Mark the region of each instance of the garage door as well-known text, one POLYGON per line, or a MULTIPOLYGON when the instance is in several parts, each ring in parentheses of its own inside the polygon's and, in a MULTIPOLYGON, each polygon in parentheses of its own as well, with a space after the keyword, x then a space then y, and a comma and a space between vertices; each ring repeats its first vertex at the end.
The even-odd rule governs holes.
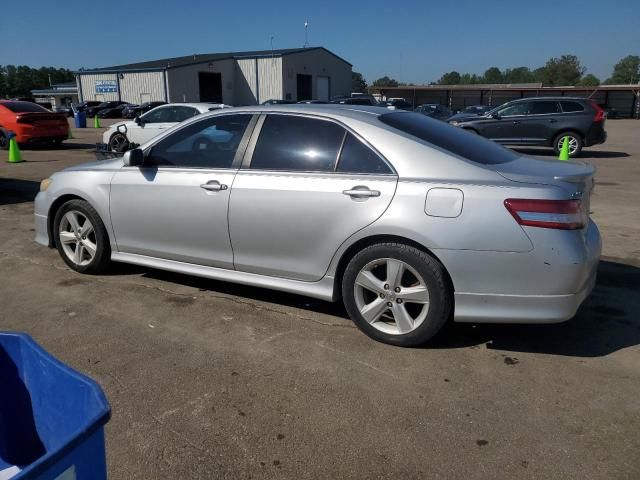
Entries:
POLYGON ((317 76, 317 100, 328 101, 330 97, 329 86, 329 77, 317 76))

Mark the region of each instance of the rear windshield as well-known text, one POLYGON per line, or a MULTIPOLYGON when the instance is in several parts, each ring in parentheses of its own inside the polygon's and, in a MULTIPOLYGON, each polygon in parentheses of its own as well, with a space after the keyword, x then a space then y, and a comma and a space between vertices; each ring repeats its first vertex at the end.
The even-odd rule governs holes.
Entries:
POLYGON ((464 131, 460 128, 451 126, 444 122, 438 121, 417 113, 407 112, 395 112, 381 115, 379 119, 384 123, 403 132, 411 135, 442 149, 476 163, 488 165, 505 163, 516 159, 519 155, 479 135, 464 131))
POLYGON ((10 101, 8 102, 2 102, 1 105, 16 113, 31 112, 48 112, 48 110, 41 106, 37 104, 29 102, 19 101, 10 101))

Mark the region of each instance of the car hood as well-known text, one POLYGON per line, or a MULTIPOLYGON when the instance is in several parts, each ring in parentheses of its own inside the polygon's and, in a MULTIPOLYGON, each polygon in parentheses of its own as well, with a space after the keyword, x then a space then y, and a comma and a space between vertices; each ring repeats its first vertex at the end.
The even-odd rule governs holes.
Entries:
POLYGON ((452 121, 463 122, 468 121, 485 119, 484 115, 472 114, 459 113, 452 116, 448 119, 448 121, 452 121))
POLYGON ((123 162, 122 157, 117 157, 109 160, 97 161, 89 162, 73 166, 65 169, 57 173, 53 175, 55 175, 66 172, 89 171, 114 171, 119 169, 123 166, 123 162))

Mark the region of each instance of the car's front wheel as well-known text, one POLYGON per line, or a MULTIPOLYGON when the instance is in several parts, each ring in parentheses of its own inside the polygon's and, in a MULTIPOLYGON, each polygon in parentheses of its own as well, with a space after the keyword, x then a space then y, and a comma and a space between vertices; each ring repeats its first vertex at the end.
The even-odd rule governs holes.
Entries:
POLYGON ((121 153, 126 151, 129 147, 129 141, 125 134, 118 132, 110 136, 109 145, 109 150, 115 152, 121 153))
POLYGON ((99 273, 109 265, 111 252, 107 233, 103 223, 95 209, 88 202, 81 200, 70 200, 59 208, 54 219, 54 242, 65 263, 74 270, 83 273, 99 273))
POLYGON ((354 256, 347 266, 343 277, 342 288, 343 300, 348 313, 359 328, 370 337, 381 342, 408 347, 422 345, 430 339, 438 332, 448 319, 452 308, 452 293, 443 266, 435 259, 421 250, 407 245, 395 243, 380 243, 366 248, 354 256))

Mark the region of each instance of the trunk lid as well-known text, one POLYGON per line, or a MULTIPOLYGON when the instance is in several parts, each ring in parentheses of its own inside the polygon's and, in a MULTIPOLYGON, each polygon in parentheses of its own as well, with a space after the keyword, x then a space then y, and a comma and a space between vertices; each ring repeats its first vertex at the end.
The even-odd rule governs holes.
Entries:
POLYGON ((16 116, 17 123, 23 123, 38 126, 58 126, 67 124, 67 118, 63 114, 39 112, 26 112, 24 113, 18 113, 16 116))

